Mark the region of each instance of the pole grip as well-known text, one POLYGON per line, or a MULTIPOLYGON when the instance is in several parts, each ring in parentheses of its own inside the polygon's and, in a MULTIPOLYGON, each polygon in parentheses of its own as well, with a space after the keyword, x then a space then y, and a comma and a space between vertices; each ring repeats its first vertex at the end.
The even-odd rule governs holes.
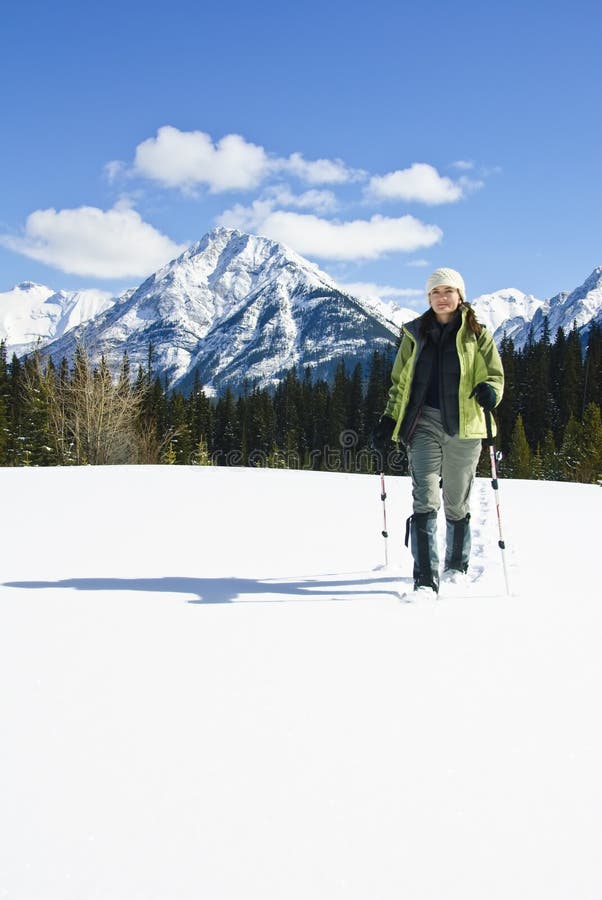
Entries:
POLYGON ((487 435, 487 439, 490 445, 493 444, 492 423, 491 413, 488 409, 484 410, 487 435))

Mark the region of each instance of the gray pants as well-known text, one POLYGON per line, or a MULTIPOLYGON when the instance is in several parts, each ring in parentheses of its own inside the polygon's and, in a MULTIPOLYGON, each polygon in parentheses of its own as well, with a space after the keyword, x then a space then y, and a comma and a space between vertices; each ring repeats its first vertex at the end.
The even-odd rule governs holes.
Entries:
POLYGON ((407 448, 412 485, 414 513, 426 513, 439 510, 441 503, 439 483, 441 478, 444 509, 446 519, 453 521, 464 519, 470 509, 470 495, 481 450, 481 439, 462 439, 456 436, 449 436, 443 429, 439 410, 425 406, 407 448))

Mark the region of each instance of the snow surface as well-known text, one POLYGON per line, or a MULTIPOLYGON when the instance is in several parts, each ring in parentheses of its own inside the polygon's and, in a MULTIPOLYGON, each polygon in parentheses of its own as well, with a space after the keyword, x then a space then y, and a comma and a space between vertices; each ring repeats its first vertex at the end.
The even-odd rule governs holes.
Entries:
POLYGON ((390 569, 383 569, 382 507, 378 476, 267 470, 167 467, 0 469, 0 488, 4 505, 0 594, 0 897, 21 900, 421 900, 593 900, 602 896, 602 731, 600 720, 602 606, 598 586, 600 491, 596 486, 500 481, 500 496, 513 596, 506 597, 490 481, 477 480, 473 497, 475 582, 467 595, 410 605, 399 602, 396 591, 409 585, 410 558, 402 543, 403 522, 411 507, 408 478, 387 479, 390 569))

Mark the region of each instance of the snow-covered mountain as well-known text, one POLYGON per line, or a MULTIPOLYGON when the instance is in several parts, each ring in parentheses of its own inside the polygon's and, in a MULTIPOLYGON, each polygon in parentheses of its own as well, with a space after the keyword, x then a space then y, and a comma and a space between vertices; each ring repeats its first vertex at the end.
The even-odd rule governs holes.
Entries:
POLYGON ((395 301, 391 300, 387 301, 374 298, 365 298, 365 302, 377 311, 388 320, 394 323, 398 329, 405 323, 409 322, 420 314, 415 309, 399 306, 395 301))
POLYGON ((498 344, 505 334, 512 338, 517 348, 522 348, 527 341, 531 330, 534 340, 539 340, 543 334, 545 317, 547 318, 550 337, 553 341, 560 326, 567 332, 575 325, 584 338, 592 323, 602 323, 602 267, 596 267, 584 283, 571 292, 562 292, 547 300, 539 300, 516 289, 509 289, 479 296, 472 301, 479 320, 491 330, 498 344))
POLYGON ((544 316, 548 316, 548 325, 552 339, 561 325, 566 332, 575 324, 579 332, 583 334, 593 323, 602 324, 602 267, 597 267, 583 284, 569 293, 560 293, 544 304, 535 314, 532 321, 534 339, 538 340, 542 336, 544 327, 544 316))
POLYGON ((154 368, 182 390, 189 390, 196 373, 209 392, 244 382, 264 386, 276 383, 293 365, 311 365, 317 374, 329 375, 341 356, 360 360, 395 342, 398 328, 377 309, 341 291, 330 277, 281 243, 219 226, 94 320, 76 328, 48 346, 47 351, 55 359, 72 356, 77 340, 97 355, 104 354, 110 366, 118 367, 126 350, 132 365, 147 364, 149 344, 153 344, 154 368))
POLYGON ((40 341, 43 345, 60 337, 75 327, 94 318, 113 305, 116 299, 107 292, 93 289, 82 291, 55 291, 49 287, 31 282, 22 282, 9 291, 0 293, 0 341, 6 341, 7 352, 11 357, 13 353, 19 356, 29 353, 40 341))
POLYGON ((498 344, 505 333, 516 342, 528 326, 534 315, 543 306, 544 302, 515 288, 511 288, 481 295, 471 301, 477 315, 478 320, 491 331, 498 344))
MULTIPOLYGON (((126 350, 132 366, 147 365, 149 344, 153 345, 153 369, 172 384, 187 392, 197 374, 208 393, 232 386, 236 391, 245 379, 253 386, 275 385, 292 366, 312 366, 315 375, 329 377, 340 358, 361 362, 396 341, 400 324, 416 316, 418 312, 369 296, 355 297, 325 273, 282 243, 219 226, 140 285, 117 299, 102 291, 64 292, 26 282, 0 295, 0 339, 6 339, 8 354, 24 355, 40 342, 55 360, 72 357, 78 341, 97 359, 103 353, 111 367, 118 369, 126 350)), ((499 345, 505 332, 520 349, 526 342, 531 328, 535 340, 542 335, 546 315, 552 340, 560 326, 569 331, 575 321, 584 339, 591 322, 602 322, 602 267, 598 267, 580 287, 543 301, 512 287, 472 299, 479 320, 488 326, 499 345)))

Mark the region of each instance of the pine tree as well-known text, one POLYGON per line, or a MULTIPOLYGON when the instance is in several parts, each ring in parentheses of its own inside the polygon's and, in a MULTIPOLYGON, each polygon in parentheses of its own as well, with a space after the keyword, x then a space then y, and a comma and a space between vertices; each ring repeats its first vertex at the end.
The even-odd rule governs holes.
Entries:
POLYGON ((124 351, 122 359, 121 370, 120 368, 118 385, 120 390, 127 390, 131 383, 131 373, 129 357, 127 351, 124 351))
POLYGON ((8 465, 21 466, 24 462, 24 449, 25 437, 23 430, 25 411, 22 371, 22 364, 15 354, 13 354, 8 372, 7 410, 9 418, 6 453, 8 465))
POLYGON ((546 480, 562 480, 562 466, 559 453, 556 446, 552 430, 549 428, 545 433, 541 455, 542 459, 542 478, 546 480))
POLYGON ((192 391, 187 400, 188 412, 188 421, 192 439, 194 445, 198 446, 199 440, 204 439, 207 443, 209 451, 211 446, 213 427, 213 407, 211 401, 206 395, 201 385, 198 371, 195 373, 192 391))
POLYGON ((543 453, 540 444, 538 444, 534 453, 532 453, 531 460, 531 471, 530 478, 537 480, 544 480, 543 469, 543 453))
POLYGON ((281 469, 290 468, 290 465, 287 465, 287 458, 283 452, 274 444, 267 458, 266 463, 267 467, 281 469))
POLYGON ((8 367, 7 363, 6 344, 4 340, 0 342, 0 466, 6 466, 8 463, 8 457, 7 450, 9 445, 10 433, 10 427, 8 407, 9 386, 8 367))
POLYGON ((43 369, 40 353, 37 349, 33 354, 25 359, 23 367, 23 386, 25 398, 26 415, 24 421, 23 434, 28 453, 28 463, 35 466, 55 464, 62 461, 58 452, 58 435, 53 427, 55 416, 56 394, 56 371, 50 360, 43 369))
POLYGON ((161 458, 162 463, 172 465, 177 462, 177 453, 172 440, 167 447, 163 452, 161 458))
POLYGON ((602 324, 593 323, 590 327, 588 338, 584 367, 584 383, 583 400, 585 408, 589 403, 593 403, 602 409, 602 324))
POLYGON ((255 386, 247 396, 240 396, 237 405, 237 413, 241 438, 241 448, 243 464, 265 466, 271 448, 275 442, 275 435, 278 429, 276 423, 277 418, 274 403, 267 390, 261 390, 255 386))
POLYGON ((551 352, 547 317, 545 317, 543 335, 541 340, 537 343, 529 342, 525 348, 523 360, 523 376, 524 390, 521 406, 527 439, 530 447, 534 447, 542 443, 545 432, 551 425, 554 418, 550 376, 551 352))
POLYGON ((582 425, 572 414, 566 426, 564 433, 560 450, 560 457, 562 476, 562 480, 567 481, 579 481, 579 475, 581 467, 583 450, 582 449, 582 425))
POLYGON ((215 407, 214 424, 214 455, 220 465, 239 465, 244 464, 240 450, 240 432, 236 407, 231 389, 227 388, 225 392, 218 400, 215 407))
POLYGON ((566 339, 564 330, 561 325, 557 331, 556 338, 551 350, 551 388, 553 401, 555 412, 555 418, 551 425, 557 444, 561 441, 565 423, 561 423, 560 410, 560 400, 563 371, 565 363, 566 343, 566 339))
POLYGON ((331 455, 331 463, 336 469, 345 468, 347 458, 345 453, 347 438, 350 385, 345 359, 341 359, 336 368, 333 387, 331 397, 329 421, 329 438, 328 442, 331 455))
POLYGON ((580 418, 582 414, 583 380, 583 373, 581 343, 577 329, 575 324, 565 341, 564 356, 560 363, 560 380, 558 401, 560 426, 565 426, 572 417, 580 418))
POLYGON ((236 403, 236 415, 238 423, 240 456, 241 454, 240 464, 244 466, 254 465, 254 458, 257 452, 253 450, 249 441, 248 430, 248 398, 245 387, 245 392, 240 395, 236 403))
POLYGON ((507 455, 510 449, 510 442, 516 419, 520 410, 520 399, 518 395, 518 388, 519 376, 517 371, 518 367, 518 360, 513 341, 504 334, 499 351, 504 371, 505 381, 503 398, 495 413, 498 427, 498 442, 503 454, 507 455))
POLYGON ((184 397, 180 392, 174 391, 169 397, 167 404, 167 426, 170 436, 170 443, 176 454, 176 462, 180 464, 189 464, 193 449, 193 440, 189 424, 188 410, 184 397))
POLYGON ((331 400, 330 389, 326 381, 320 379, 313 387, 309 428, 311 452, 307 464, 309 468, 320 470, 328 469, 333 466, 332 449, 329 444, 330 434, 330 410, 331 400))
POLYGON ((581 460, 578 472, 579 481, 587 483, 600 483, 602 479, 602 418, 600 408, 593 402, 586 407, 582 429, 581 460))
POLYGON ((516 479, 529 479, 531 476, 531 452, 526 437, 522 416, 519 414, 512 434, 509 457, 509 466, 512 477, 516 479))
POLYGON ((363 416, 365 435, 369 437, 378 420, 384 411, 388 398, 388 393, 390 386, 390 376, 392 365, 391 356, 375 350, 372 358, 368 374, 363 416))
MULTIPOLYGON (((269 447, 275 442, 277 446, 281 447, 292 461, 301 461, 301 449, 306 442, 303 420, 303 391, 294 368, 288 371, 285 377, 276 388, 273 397, 273 404, 275 412, 275 419, 273 433, 269 442, 269 447)), ((264 410, 264 417, 268 411, 264 410)))
POLYGON ((213 461, 209 452, 207 441, 205 437, 201 435, 191 460, 191 464, 199 466, 213 466, 213 461))
MULTIPOLYGON (((166 393, 159 378, 152 379, 147 371, 139 368, 134 390, 142 399, 138 416, 139 450, 140 461, 145 464, 160 464, 163 452, 173 438, 168 422, 168 406, 166 393)), ((152 354, 149 348, 149 359, 152 354)))

